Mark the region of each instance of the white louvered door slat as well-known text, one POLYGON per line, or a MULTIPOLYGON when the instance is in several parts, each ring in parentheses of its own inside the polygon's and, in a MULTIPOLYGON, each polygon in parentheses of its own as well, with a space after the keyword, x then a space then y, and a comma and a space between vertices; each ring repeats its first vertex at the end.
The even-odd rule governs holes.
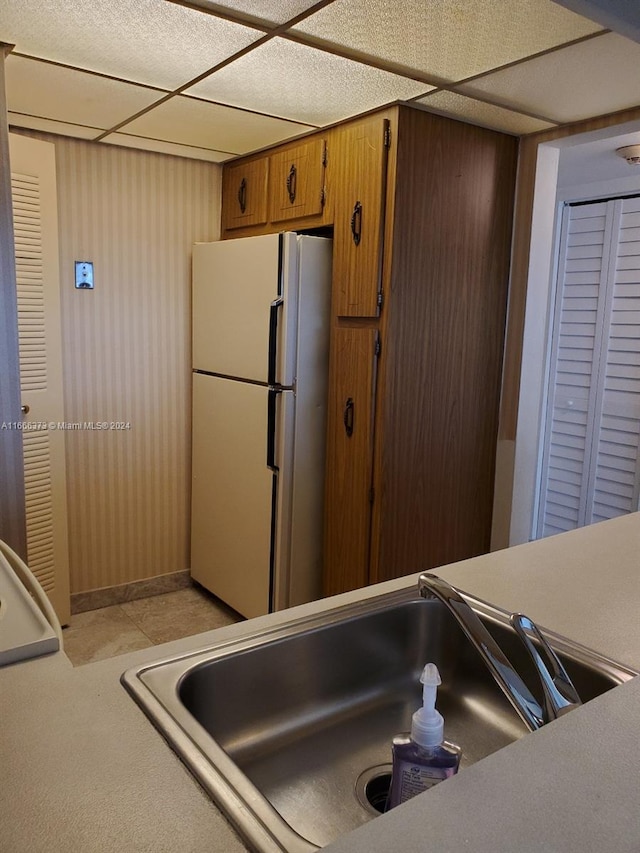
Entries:
POLYGON ((52 144, 10 134, 12 195, 16 265, 20 369, 22 404, 30 408, 23 420, 23 442, 28 564, 49 597, 62 624, 69 621, 70 611, 64 432, 49 428, 47 424, 63 422, 56 193, 55 188, 55 158, 52 144))
POLYGON ((640 480, 639 442, 640 438, 640 292, 640 244, 636 239, 640 218, 640 198, 619 200, 615 203, 619 210, 619 226, 617 234, 614 269, 610 286, 610 308, 608 333, 602 359, 601 400, 600 404, 601 418, 595 451, 593 482, 594 497, 587 523, 634 511, 639 508, 640 480))
MULTIPOLYGON (((594 378, 591 410, 589 415, 590 425, 589 436, 586 448, 586 465, 588 473, 579 521, 580 526, 594 522, 594 507, 604 508, 605 502, 604 495, 596 494, 598 440, 601 430, 602 408, 606 378, 606 363, 607 343, 610 335, 613 298, 613 282, 615 275, 617 253, 616 248, 620 226, 621 207, 620 200, 607 202, 609 229, 606 237, 605 254, 607 261, 603 266, 599 300, 598 334, 593 356, 593 374, 594 378)), ((620 514, 612 504, 613 515, 620 514)))
POLYGON ((640 199, 624 199, 564 207, 552 339, 536 533, 542 537, 639 509, 640 465, 638 450, 640 437, 640 215, 640 199))
POLYGON ((550 376, 542 466, 540 505, 536 535, 545 536, 579 527, 584 503, 588 476, 586 449, 589 441, 594 352, 596 344, 598 321, 601 311, 601 287, 603 271, 608 261, 608 251, 605 244, 611 228, 607 215, 607 205, 603 203, 588 207, 574 208, 566 207, 563 215, 557 289, 554 312, 550 376))

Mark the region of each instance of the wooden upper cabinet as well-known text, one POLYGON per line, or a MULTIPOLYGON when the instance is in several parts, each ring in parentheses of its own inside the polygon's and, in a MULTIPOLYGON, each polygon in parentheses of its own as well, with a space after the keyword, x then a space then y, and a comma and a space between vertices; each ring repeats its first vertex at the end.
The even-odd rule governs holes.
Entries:
POLYGON ((379 314, 381 299, 381 275, 388 150, 390 142, 390 121, 377 115, 337 129, 331 141, 332 184, 335 200, 333 259, 334 289, 334 311, 337 316, 374 317, 379 314))
POLYGON ((325 143, 322 138, 313 138, 307 142, 278 152, 269 157, 269 221, 277 222, 322 214, 324 202, 325 143))
POLYGON ((250 226, 261 225, 267 222, 267 195, 268 157, 263 158, 236 165, 225 167, 223 174, 223 230, 250 226))
POLYGON ((369 556, 370 546, 374 420, 378 333, 375 329, 364 327, 342 327, 338 325, 332 331, 329 393, 327 415, 327 464, 325 494, 325 544, 323 586, 325 596, 367 585, 369 581, 369 556))

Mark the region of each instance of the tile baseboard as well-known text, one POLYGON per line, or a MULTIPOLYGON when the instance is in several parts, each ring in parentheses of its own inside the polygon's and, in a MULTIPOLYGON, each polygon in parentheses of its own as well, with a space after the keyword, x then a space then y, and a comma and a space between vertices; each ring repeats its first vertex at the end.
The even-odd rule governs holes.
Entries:
POLYGON ((190 587, 192 583, 189 569, 111 587, 108 587, 71 594, 71 615, 149 597, 190 587))

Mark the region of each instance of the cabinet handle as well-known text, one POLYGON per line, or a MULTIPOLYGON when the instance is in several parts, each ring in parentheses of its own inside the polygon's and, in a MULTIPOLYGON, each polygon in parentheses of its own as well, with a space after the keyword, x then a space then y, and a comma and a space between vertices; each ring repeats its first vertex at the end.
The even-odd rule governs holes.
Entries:
POLYGON ((354 400, 350 397, 346 400, 343 418, 344 425, 347 437, 349 438, 353 435, 354 419, 354 400))
POLYGON ((240 183, 238 192, 237 196, 240 208, 242 214, 244 214, 246 210, 246 179, 243 177, 240 183))
POLYGON ((296 197, 297 181, 297 172, 296 168, 294 164, 292 164, 286 181, 286 186, 289 199, 292 204, 294 203, 296 197))
POLYGON ((361 239, 362 227, 362 205, 360 201, 357 201, 354 206, 350 224, 351 226, 351 231, 354 243, 357 247, 359 244, 361 239))

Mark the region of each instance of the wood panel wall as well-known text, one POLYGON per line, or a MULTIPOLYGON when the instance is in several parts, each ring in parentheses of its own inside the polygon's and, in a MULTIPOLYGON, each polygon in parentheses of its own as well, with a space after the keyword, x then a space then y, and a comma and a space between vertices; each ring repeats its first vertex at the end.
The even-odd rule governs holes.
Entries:
POLYGON ((214 164, 34 133, 55 143, 57 160, 65 421, 75 423, 128 423, 128 429, 100 430, 82 429, 66 431, 71 591, 75 593, 153 577, 189 568, 191 343, 190 338, 190 263, 192 242, 219 239, 220 167, 214 164), (94 261, 95 290, 85 291, 74 289, 74 260, 94 261))
POLYGON ((379 474, 373 524, 382 531, 377 581, 462 559, 489 550, 495 457, 509 267, 509 255, 518 141, 511 137, 414 110, 400 110, 393 243, 393 269, 385 307, 383 336, 384 394, 378 416, 387 435, 392 437, 379 452, 379 474))

